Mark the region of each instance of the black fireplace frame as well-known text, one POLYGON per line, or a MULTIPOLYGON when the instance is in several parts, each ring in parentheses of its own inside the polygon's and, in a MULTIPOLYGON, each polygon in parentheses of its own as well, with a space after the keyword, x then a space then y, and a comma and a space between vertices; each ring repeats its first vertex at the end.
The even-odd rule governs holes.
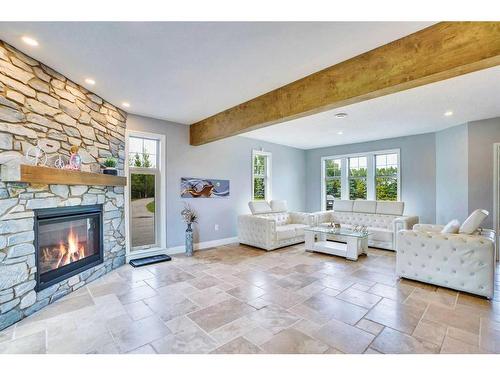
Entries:
POLYGON ((35 238, 34 244, 36 249, 35 254, 35 259, 37 268, 36 277, 36 285, 35 290, 38 292, 71 277, 102 263, 104 260, 104 243, 103 204, 97 204, 95 205, 69 206, 53 208, 35 209, 34 214, 35 220, 34 224, 35 238), (77 219, 97 215, 99 223, 99 249, 98 253, 56 269, 45 273, 43 279, 40 272, 38 239, 39 227, 41 221, 54 220, 61 220, 65 218, 77 219))

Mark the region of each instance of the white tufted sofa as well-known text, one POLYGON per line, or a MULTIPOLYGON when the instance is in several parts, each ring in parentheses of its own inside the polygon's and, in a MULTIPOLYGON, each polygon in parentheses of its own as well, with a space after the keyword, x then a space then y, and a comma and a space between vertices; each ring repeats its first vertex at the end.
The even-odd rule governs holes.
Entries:
POLYGON ((286 201, 271 201, 271 206, 267 202, 260 201, 248 203, 253 214, 238 216, 238 239, 240 243, 264 249, 269 251, 282 247, 304 242, 304 228, 313 224, 315 218, 311 214, 299 212, 287 212, 286 201))
POLYGON ((362 225, 367 226, 371 234, 368 242, 369 246, 391 250, 396 250, 397 232, 403 229, 411 229, 419 220, 418 216, 403 216, 404 208, 404 202, 379 201, 361 200, 335 200, 333 206, 333 211, 325 211, 314 213, 316 225, 329 225, 332 221, 341 225, 341 227, 350 228, 356 225, 362 225))
POLYGON ((398 233, 397 263, 396 270, 397 276, 419 281, 475 294, 491 298, 494 290, 495 251, 495 233, 490 230, 483 230, 472 235, 464 234, 456 234, 440 233, 444 226, 427 224, 416 224, 412 230, 403 230, 398 233))

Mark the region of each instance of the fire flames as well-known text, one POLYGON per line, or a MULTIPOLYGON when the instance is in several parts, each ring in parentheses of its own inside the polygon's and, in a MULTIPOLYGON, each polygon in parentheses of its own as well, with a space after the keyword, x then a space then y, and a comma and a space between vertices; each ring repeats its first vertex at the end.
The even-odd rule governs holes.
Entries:
POLYGON ((67 241, 59 241, 59 247, 50 249, 45 247, 42 252, 42 256, 45 261, 49 259, 53 260, 52 267, 50 268, 55 269, 79 260, 86 256, 85 251, 85 246, 79 242, 78 235, 74 233, 72 227, 68 234, 67 241))

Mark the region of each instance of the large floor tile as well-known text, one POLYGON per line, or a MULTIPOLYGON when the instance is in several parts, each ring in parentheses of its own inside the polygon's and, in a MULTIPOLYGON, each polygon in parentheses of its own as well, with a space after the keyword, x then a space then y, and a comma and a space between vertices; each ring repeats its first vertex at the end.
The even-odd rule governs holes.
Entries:
POLYGON ((387 327, 386 327, 375 339, 371 346, 374 349, 382 353, 389 354, 430 354, 439 352, 439 346, 434 344, 421 341, 411 336, 387 327))
POLYGON ((358 289, 354 288, 354 286, 342 292, 335 297, 337 298, 365 308, 369 309, 378 303, 381 299, 379 296, 362 291, 358 289))
POLYGON ((177 295, 173 295, 168 298, 164 298, 160 296, 156 296, 145 300, 144 301, 153 312, 165 322, 171 320, 176 317, 190 313, 199 310, 199 306, 198 306, 192 301, 188 299, 183 296, 177 295))
POLYGON ((346 353, 354 354, 359 353, 363 353, 368 347, 373 340, 375 336, 365 331, 340 321, 334 319, 322 327, 315 333, 314 337, 334 348, 346 353))
POLYGON ((41 331, 28 336, 21 337, 21 338, 10 341, 6 341, 0 344, 0 354, 42 354, 46 353, 46 331, 41 331))
POLYGON ((262 349, 267 353, 276 354, 321 354, 330 348, 325 344, 293 328, 289 328, 281 331, 275 335, 268 341, 261 345, 262 349))
POLYGON ((490 353, 486 350, 477 346, 465 343, 462 341, 455 339, 451 337, 447 336, 445 338, 441 348, 441 353, 444 354, 487 354, 490 353))
POLYGON ((284 329, 288 328, 299 320, 300 318, 294 314, 276 305, 269 305, 248 315, 248 318, 259 324, 262 327, 269 330, 274 333, 277 333, 284 329))
POLYGON ((257 346, 252 343, 246 339, 242 337, 238 337, 227 343, 219 347, 215 350, 210 353, 217 354, 261 354, 262 350, 257 346))
POLYGON ((414 331, 412 335, 418 339, 435 344, 440 347, 446 334, 447 330, 447 326, 442 324, 422 319, 418 324, 414 331))
POLYGON ((203 329, 207 332, 212 331, 256 310, 254 308, 236 299, 232 298, 220 303, 213 305, 187 315, 191 319, 203 329))
POLYGON ((156 316, 152 316, 141 320, 135 321, 125 319, 122 321, 111 321, 108 325, 111 333, 121 352, 126 352, 140 347, 153 341, 163 337, 171 333, 163 321, 156 316))
POLYGON ((431 304, 425 313, 424 318, 432 321, 467 331, 474 334, 479 333, 480 323, 480 316, 477 314, 472 314, 469 312, 462 312, 455 309, 444 307, 445 306, 431 304))
POLYGON ((260 297, 265 294, 264 290, 254 285, 250 284, 238 286, 228 290, 225 292, 230 295, 243 301, 250 301, 260 297))
POLYGON ((321 292, 306 300, 303 304, 313 310, 325 316, 328 316, 329 319, 335 318, 336 319, 352 325, 356 324, 368 311, 368 309, 358 306, 348 302, 337 299, 336 297, 330 296, 321 292))
POLYGON ((412 333, 419 322, 424 312, 424 308, 415 306, 402 304, 389 299, 383 299, 366 314, 365 318, 391 328, 410 334, 412 333))

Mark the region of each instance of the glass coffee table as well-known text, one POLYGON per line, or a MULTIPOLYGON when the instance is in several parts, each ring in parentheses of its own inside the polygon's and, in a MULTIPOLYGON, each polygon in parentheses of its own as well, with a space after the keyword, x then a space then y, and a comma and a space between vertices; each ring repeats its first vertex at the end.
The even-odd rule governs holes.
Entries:
POLYGON ((350 260, 357 260, 359 255, 367 253, 368 243, 368 236, 371 234, 367 232, 358 232, 343 228, 337 228, 316 226, 318 227, 313 227, 305 228, 305 245, 306 251, 313 252, 319 252, 344 257, 350 260))

